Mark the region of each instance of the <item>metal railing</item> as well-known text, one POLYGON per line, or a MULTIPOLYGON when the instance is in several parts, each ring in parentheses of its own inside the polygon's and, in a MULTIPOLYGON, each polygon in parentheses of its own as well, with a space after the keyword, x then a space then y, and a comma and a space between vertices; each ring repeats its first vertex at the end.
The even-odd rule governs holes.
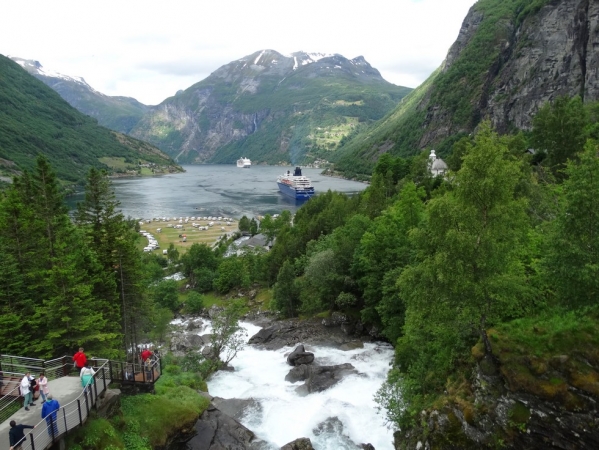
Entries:
POLYGON ((153 358, 149 365, 137 363, 110 361, 111 379, 115 381, 134 384, 137 383, 154 383, 160 378, 162 371, 160 358, 153 358))
POLYGON ((59 378, 68 374, 73 366, 72 357, 64 356, 48 361, 40 359, 23 357, 11 355, 0 355, 0 371, 7 372, 20 373, 24 375, 27 372, 31 372, 32 375, 37 375, 43 371, 49 380, 59 378))
POLYGON ((30 372, 34 376, 44 372, 46 377, 50 380, 60 378, 69 374, 73 366, 72 357, 64 356, 47 361, 40 359, 16 356, 12 355, 0 355, 0 370, 2 374, 2 382, 3 386, 1 392, 3 394, 0 398, 0 422, 7 420, 15 411, 21 403, 20 390, 20 381, 24 377, 25 373, 30 372))
POLYGON ((0 423, 9 418, 21 405, 20 398, 20 382, 24 374, 9 372, 3 372, 0 402, 0 423))
POLYGON ((50 446, 69 431, 83 424, 89 415, 91 409, 96 405, 98 397, 105 392, 111 381, 110 374, 110 362, 106 360, 95 359, 91 361, 98 365, 95 373, 86 387, 82 389, 82 393, 74 400, 60 408, 57 412, 55 421, 50 415, 48 420, 44 419, 37 423, 34 429, 29 433, 25 437, 21 444, 21 450, 44 450, 50 446))

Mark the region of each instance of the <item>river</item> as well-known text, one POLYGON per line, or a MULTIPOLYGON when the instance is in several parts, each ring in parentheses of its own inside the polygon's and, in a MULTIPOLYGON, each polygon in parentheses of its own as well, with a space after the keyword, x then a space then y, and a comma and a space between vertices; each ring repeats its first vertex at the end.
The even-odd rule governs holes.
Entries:
MULTIPOLYGON (((260 405, 244 415, 241 422, 269 445, 269 449, 278 449, 285 444, 301 437, 309 437, 316 450, 358 450, 361 443, 370 443, 378 450, 393 450, 393 431, 387 427, 381 414, 377 413, 374 395, 385 379, 393 356, 393 349, 388 343, 365 343, 364 348, 344 351, 329 347, 311 346, 305 349, 315 354, 315 363, 319 365, 334 365, 350 362, 357 370, 359 375, 349 375, 336 385, 322 392, 299 396, 294 389, 302 383, 285 382, 285 377, 291 368, 286 362, 286 355, 294 348, 288 347, 277 350, 264 350, 248 344, 230 364, 236 369, 232 372, 219 371, 208 382, 209 393, 213 396, 255 400, 260 405)), ((247 323, 241 323, 250 337, 259 331, 260 327, 247 323)))
MULTIPOLYGON (((262 215, 279 213, 285 209, 295 212, 301 205, 279 193, 276 181, 277 176, 293 168, 273 166, 253 166, 249 169, 238 168, 234 165, 186 165, 184 173, 147 177, 119 178, 112 180, 116 196, 121 203, 121 208, 125 216, 147 219, 155 217, 167 217, 218 216, 240 218, 244 215, 251 217, 262 215)), ((302 169, 304 175, 311 179, 317 194, 332 190, 352 195, 365 189, 367 184, 321 175, 321 169, 302 169)), ((82 193, 68 198, 67 202, 71 208, 84 197, 82 193)))

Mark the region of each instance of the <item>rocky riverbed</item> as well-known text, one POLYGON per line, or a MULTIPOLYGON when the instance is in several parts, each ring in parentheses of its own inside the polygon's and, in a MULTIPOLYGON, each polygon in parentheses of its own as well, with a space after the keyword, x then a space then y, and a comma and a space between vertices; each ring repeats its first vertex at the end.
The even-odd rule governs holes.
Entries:
MULTIPOLYGON (((231 371, 217 373, 209 381, 211 405, 195 426, 196 435, 181 447, 188 450, 249 449, 332 450, 347 449, 392 449, 392 431, 386 428, 382 417, 376 413, 373 397, 386 375, 392 355, 392 346, 375 340, 368 330, 355 323, 351 324, 341 315, 323 320, 274 320, 270 315, 256 314, 245 318, 244 326, 248 332, 248 346, 231 363, 231 371)), ((171 351, 181 354, 192 351, 206 351, 210 341, 211 326, 209 316, 180 318, 176 323, 178 330, 173 333, 171 351)))

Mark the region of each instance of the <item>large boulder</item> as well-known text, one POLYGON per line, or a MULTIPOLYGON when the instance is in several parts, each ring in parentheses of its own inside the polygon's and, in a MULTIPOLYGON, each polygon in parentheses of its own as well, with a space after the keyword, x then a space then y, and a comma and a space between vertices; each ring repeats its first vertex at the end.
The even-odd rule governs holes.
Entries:
POLYGON ((343 379, 345 376, 358 373, 353 364, 345 363, 345 364, 330 366, 312 366, 302 365, 293 367, 285 378, 286 381, 295 382, 305 380, 304 384, 295 389, 299 395, 306 395, 310 393, 323 391, 333 386, 343 379))
POLYGON ((204 329, 205 325, 202 320, 198 318, 199 319, 190 319, 187 323, 186 330, 189 331, 199 330, 204 329))
POLYGON ((267 342, 271 339, 273 335, 276 330, 276 327, 273 326, 269 327, 260 329, 257 333, 248 340, 248 344, 263 344, 267 342))
POLYGON ((306 352, 303 345, 299 345, 288 355, 287 360, 288 364, 292 366, 298 366, 304 364, 311 364, 314 360, 314 354, 310 352, 306 352))
POLYGON ((182 352, 184 353, 189 350, 196 350, 202 347, 204 343, 202 338, 196 334, 192 334, 181 332, 176 332, 171 335, 171 351, 176 352, 182 352))
POLYGON ((254 433, 235 420, 218 409, 214 405, 210 405, 199 418, 195 425, 196 435, 186 443, 186 450, 243 450, 250 449, 255 438, 254 433))
POLYGON ((276 350, 286 347, 294 347, 299 344, 338 347, 356 339, 364 341, 373 341, 373 336, 368 334, 371 330, 367 330, 362 323, 340 313, 333 313, 329 319, 316 318, 300 320, 296 319, 288 319, 272 322, 269 318, 251 319, 252 324, 259 320, 259 325, 265 327, 249 339, 249 343, 271 350, 276 350))
POLYGON ((343 423, 339 419, 338 417, 330 417, 321 422, 312 430, 315 436, 319 436, 320 439, 328 442, 333 441, 337 442, 339 448, 361 450, 361 449, 374 450, 374 447, 364 447, 369 444, 363 444, 359 445, 353 442, 345 431, 343 423))
POLYGON ((309 438, 299 438, 297 439, 284 445, 280 450, 314 450, 314 449, 309 438))

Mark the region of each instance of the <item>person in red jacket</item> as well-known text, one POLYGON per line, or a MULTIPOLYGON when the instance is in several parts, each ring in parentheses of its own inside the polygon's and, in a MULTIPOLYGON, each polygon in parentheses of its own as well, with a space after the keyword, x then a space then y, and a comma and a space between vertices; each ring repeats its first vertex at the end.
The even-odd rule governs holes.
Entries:
POLYGON ((85 365, 87 361, 87 358, 84 352, 84 349, 81 347, 77 353, 73 356, 73 360, 77 369, 81 369, 86 366, 85 365))
POLYGON ((144 362, 145 363, 147 359, 151 357, 153 354, 154 353, 147 348, 146 348, 141 352, 141 356, 142 362, 144 362))

